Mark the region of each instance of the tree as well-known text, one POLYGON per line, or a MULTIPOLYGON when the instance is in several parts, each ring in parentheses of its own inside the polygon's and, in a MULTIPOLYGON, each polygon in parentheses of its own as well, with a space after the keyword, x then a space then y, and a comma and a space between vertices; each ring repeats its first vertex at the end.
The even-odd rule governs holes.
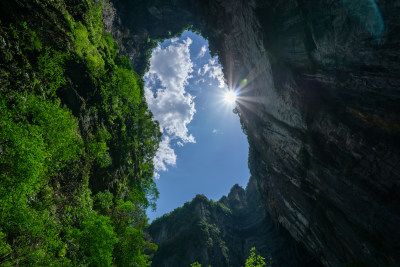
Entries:
MULTIPOLYGON (((250 254, 245 263, 245 267, 271 267, 271 263, 267 265, 264 260, 266 259, 259 255, 256 255, 255 250, 256 250, 255 247, 252 247, 250 251, 250 254)), ((190 267, 201 267, 201 265, 199 262, 195 262, 191 264, 190 267)), ((211 265, 208 266, 211 267, 211 265)))
POLYGON ((261 255, 256 255, 255 251, 255 247, 252 247, 250 251, 250 254, 245 263, 245 267, 262 267, 267 266, 267 265, 264 260, 266 259, 260 256, 261 255))

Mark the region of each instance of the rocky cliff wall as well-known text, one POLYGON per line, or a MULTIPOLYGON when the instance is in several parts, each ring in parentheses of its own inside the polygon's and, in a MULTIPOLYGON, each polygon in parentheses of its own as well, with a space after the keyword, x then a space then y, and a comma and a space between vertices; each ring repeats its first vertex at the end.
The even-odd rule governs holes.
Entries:
POLYGON ((346 0, 253 0, 130 1, 114 0, 116 18, 110 24, 110 30, 116 33, 122 28, 129 29, 129 34, 121 38, 121 42, 130 53, 133 64, 143 65, 137 55, 146 48, 144 40, 149 36, 153 38, 168 38, 190 24, 208 38, 211 51, 219 56, 229 86, 240 88, 241 94, 237 109, 243 125, 247 132, 250 146, 250 170, 262 189, 263 198, 273 219, 288 230, 293 238, 302 243, 327 266, 342 266, 349 263, 378 266, 397 266, 400 261, 400 231, 398 227, 400 220, 400 116, 400 49, 400 5, 398 1, 346 0))
POLYGON ((258 253, 272 262, 272 266, 320 266, 306 250, 298 243, 293 241, 288 232, 275 223, 266 211, 264 202, 258 192, 255 179, 251 177, 246 190, 237 185, 233 186, 228 196, 224 196, 217 202, 211 201, 201 195, 196 196, 192 201, 154 221, 149 228, 150 235, 160 248, 154 257, 152 266, 188 266, 192 263, 197 261, 204 266, 243 266, 251 248, 256 247, 258 253))

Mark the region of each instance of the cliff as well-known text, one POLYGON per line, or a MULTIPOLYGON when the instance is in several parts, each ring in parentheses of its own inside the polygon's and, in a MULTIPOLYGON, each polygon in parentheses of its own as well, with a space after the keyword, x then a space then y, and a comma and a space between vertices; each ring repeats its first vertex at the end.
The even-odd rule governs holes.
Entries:
POLYGON ((159 128, 147 106, 141 77, 133 71, 128 59, 119 52, 119 47, 110 34, 104 32, 102 15, 103 5, 102 1, 82 0, 35 1, 27 0, 0 0, 0 266, 150 266, 149 255, 157 247, 147 239, 143 231, 147 224, 146 209, 152 204, 158 193, 153 180, 154 166, 152 161, 161 139, 159 128))
POLYGON ((260 255, 272 262, 272 266, 319 266, 300 244, 292 242, 288 233, 273 222, 266 210, 258 193, 255 179, 251 178, 245 190, 237 185, 233 186, 228 196, 224 196, 217 202, 209 200, 204 195, 198 195, 190 202, 168 214, 157 219, 149 226, 149 232, 155 242, 160 247, 154 257, 152 266, 188 266, 192 263, 197 261, 204 266, 243 266, 246 259, 249 255, 250 250, 254 245, 260 255))
MULTIPOLYGON (((188 27, 208 39, 211 53, 219 56, 228 85, 241 91, 236 109, 250 144, 249 165, 261 197, 256 201, 236 186, 232 194, 218 203, 210 202, 201 197, 184 207, 193 218, 193 239, 185 239, 193 250, 184 259, 196 260, 196 245, 201 247, 200 262, 212 261, 216 265, 239 264, 253 242, 267 258, 270 252, 277 264, 300 265, 308 261, 295 251, 299 243, 326 266, 360 265, 365 266, 397 266, 400 261, 400 175, 399 166, 400 60, 400 4, 393 0, 246 0, 113 0, 103 5, 102 1, 80 0, 47 1, 5 0, 0 2, 0 264, 5 265, 146 265, 150 261, 143 249, 152 247, 142 231, 146 224, 145 210, 158 194, 152 178, 154 167, 151 162, 162 136, 147 107, 141 77, 146 70, 151 50, 159 40, 175 36, 188 27), (112 34, 119 45, 104 30, 112 34)), ((159 244, 182 235, 179 231, 167 230, 168 239, 154 236, 159 244)))
POLYGON ((339 1, 328 0, 246 1, 233 0, 149 1, 132 1, 114 0, 109 13, 109 29, 118 37, 134 65, 143 65, 137 56, 149 49, 145 44, 146 39, 168 38, 190 25, 209 40, 211 52, 219 56, 229 86, 239 88, 242 94, 236 108, 248 135, 250 147, 250 170, 260 186, 262 196, 273 220, 288 230, 293 239, 300 242, 327 266, 341 266, 351 263, 378 266, 396 266, 400 261, 400 231, 397 224, 400 220, 399 119, 400 80, 399 47, 400 4, 396 1, 345 0, 339 1))

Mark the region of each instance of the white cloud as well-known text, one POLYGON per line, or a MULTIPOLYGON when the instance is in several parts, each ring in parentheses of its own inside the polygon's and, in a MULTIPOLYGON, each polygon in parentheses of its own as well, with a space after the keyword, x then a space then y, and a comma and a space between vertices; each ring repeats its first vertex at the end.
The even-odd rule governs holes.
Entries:
POLYGON ((224 74, 223 73, 222 68, 217 62, 215 59, 210 59, 208 63, 198 70, 198 74, 203 76, 207 75, 210 78, 218 80, 219 83, 219 87, 222 88, 225 86, 224 74))
POLYGON ((200 50, 199 55, 198 53, 197 58, 200 58, 204 56, 207 51, 207 49, 206 45, 203 45, 200 50))
POLYGON ((153 99, 151 99, 152 95, 146 94, 149 106, 153 113, 155 119, 159 121, 161 130, 165 134, 171 137, 181 139, 185 143, 195 143, 195 139, 192 135, 188 133, 187 125, 191 122, 196 111, 194 101, 193 103, 194 97, 189 94, 183 94, 178 92, 174 92, 167 89, 159 89, 155 98, 153 94, 153 99))
MULTIPOLYGON (((155 120, 159 121, 161 130, 164 136, 154 161, 156 171, 166 171, 168 165, 176 165, 176 155, 174 151, 170 146, 171 141, 176 139, 179 146, 185 143, 195 143, 195 138, 188 131, 187 126, 192 120, 196 111, 193 96, 185 91, 185 87, 190 76, 193 71, 193 64, 190 58, 190 52, 189 47, 193 41, 189 38, 181 42, 175 40, 166 49, 159 46, 153 50, 150 62, 150 68, 148 72, 145 76, 146 83, 145 90, 145 96, 150 109, 153 112, 155 120), (160 82, 162 88, 150 88, 156 84, 156 80, 160 82)), ((160 176, 156 172, 155 177, 160 176)))
POLYGON ((159 148, 153 160, 156 171, 154 175, 156 179, 160 177, 159 176, 158 171, 166 171, 168 170, 167 165, 175 166, 177 157, 174 150, 170 147, 170 138, 166 135, 160 144, 159 148))
POLYGON ((199 79, 194 82, 194 84, 196 84, 197 86, 197 84, 206 82, 207 81, 203 78, 201 79, 199 79))

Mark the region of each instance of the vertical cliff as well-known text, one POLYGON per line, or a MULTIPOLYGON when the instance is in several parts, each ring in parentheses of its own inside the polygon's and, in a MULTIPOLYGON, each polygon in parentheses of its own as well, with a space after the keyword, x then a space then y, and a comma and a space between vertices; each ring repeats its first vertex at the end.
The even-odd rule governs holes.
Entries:
POLYGON ((250 171, 260 185, 263 198, 273 219, 289 231, 294 240, 301 242, 327 266, 342 266, 349 263, 396 266, 400 261, 400 170, 399 118, 400 108, 400 57, 399 1, 345 0, 335 1, 331 0, 243 1, 236 0, 182 1, 132 1, 114 0, 116 18, 110 24, 110 31, 123 28, 131 30, 120 39, 127 51, 131 51, 131 60, 135 64, 141 65, 139 55, 149 47, 145 45, 146 38, 168 38, 190 24, 209 40, 211 51, 219 56, 229 86, 239 88, 241 93, 237 110, 248 136, 250 147, 250 171))
POLYGON ((237 185, 233 186, 228 196, 224 196, 217 202, 212 201, 201 195, 197 195, 192 201, 154 221, 149 228, 150 235, 160 248, 153 258, 153 266, 188 266, 196 260, 204 266, 243 266, 246 259, 249 255, 250 249, 255 246, 259 254, 271 261, 273 266, 319 266, 300 244, 292 241, 287 231, 281 228, 274 222, 266 211, 265 206, 257 190, 257 185, 255 179, 251 178, 245 190, 237 185))
POLYGON ((331 1, 288 1, 285 5, 268 3, 255 11, 265 35, 264 46, 270 65, 262 75, 273 79, 267 87, 258 77, 249 91, 249 97, 263 99, 255 104, 247 102, 239 103, 242 119, 248 130, 251 149, 251 172, 261 184, 270 212, 291 234, 295 239, 302 242, 328 266, 339 266, 352 262, 363 264, 396 266, 399 262, 399 232, 396 222, 400 221, 399 202, 399 92, 399 64, 399 39, 398 18, 392 14, 400 7, 393 2, 378 3, 386 28, 379 37, 369 23, 380 24, 379 17, 374 18, 362 4, 370 1, 357 1, 360 5, 356 11, 344 2, 340 3, 331 1))

